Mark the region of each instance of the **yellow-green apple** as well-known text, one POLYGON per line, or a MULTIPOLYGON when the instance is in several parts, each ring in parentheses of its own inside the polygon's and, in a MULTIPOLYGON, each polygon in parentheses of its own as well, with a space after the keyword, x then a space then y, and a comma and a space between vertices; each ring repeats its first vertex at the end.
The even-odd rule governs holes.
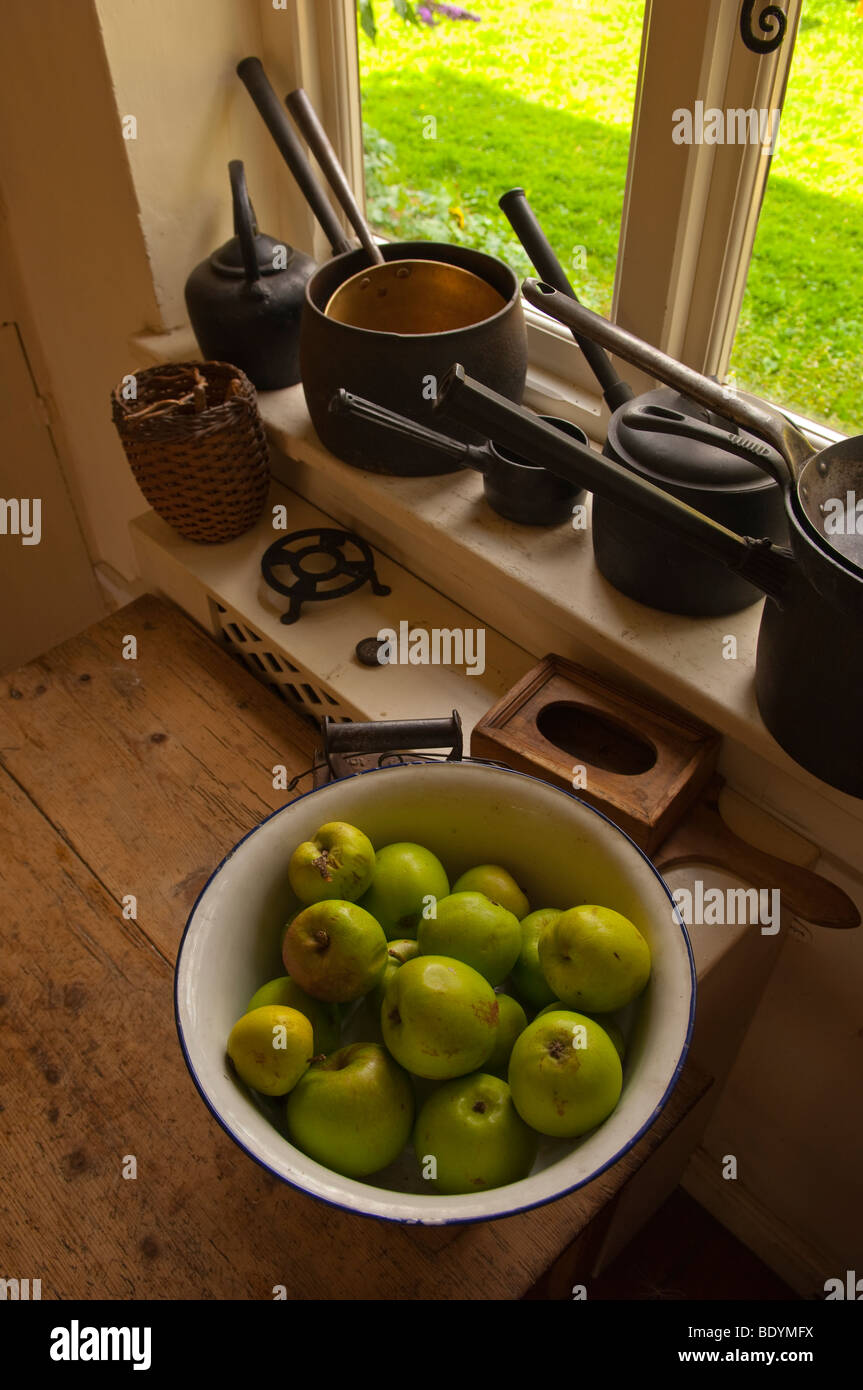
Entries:
POLYGON ((545 927, 539 939, 539 960, 547 982, 566 1007, 597 1013, 613 1012, 635 999, 645 987, 650 973, 651 961, 648 943, 633 922, 612 909, 594 905, 583 905, 562 912, 558 918, 545 927))
POLYGON ((406 961, 415 957, 419 951, 418 942, 414 939, 407 938, 389 941, 387 947, 387 959, 383 976, 380 981, 371 992, 369 1002, 373 1009, 379 1014, 387 985, 395 973, 406 961))
POLYGON ((420 922, 417 936, 421 955, 444 955, 463 961, 481 974, 493 985, 501 984, 518 957, 521 947, 521 933, 518 919, 506 908, 492 902, 481 893, 465 891, 451 894, 438 902, 435 916, 420 922))
POLYGON ((289 976, 285 975, 269 981, 258 989, 247 1006, 247 1012, 268 1005, 281 1005, 295 1009, 306 1016, 312 1024, 315 1055, 329 1053, 339 1046, 341 1020, 338 1005, 328 1004, 309 995, 289 976))
MULTIPOLYGON (((626 1041, 622 1029, 609 1015, 590 1015, 591 1018, 601 1026, 611 1039, 622 1063, 624 1061, 626 1050, 626 1041)), ((538 1018, 552 1011, 565 1010, 565 1006, 559 1000, 555 1000, 539 1012, 536 1017, 538 1018)))
POLYGON ((511 972, 512 987, 525 1004, 534 1009, 539 1009, 554 1000, 554 992, 548 984, 543 973, 538 954, 539 937, 546 926, 555 921, 562 914, 560 909, 545 908, 531 913, 521 921, 521 952, 511 972))
POLYGON ((375 863, 375 852, 370 840, 361 830, 345 822, 330 822, 320 827, 313 838, 298 845, 291 857, 288 874, 291 887, 299 900, 307 905, 326 900, 357 901, 365 892, 372 880, 375 863))
POLYGON ((498 1077, 480 1072, 442 1084, 422 1105, 414 1130, 414 1148, 422 1170, 440 1193, 459 1194, 482 1191, 519 1181, 528 1175, 535 1161, 538 1145, 537 1135, 524 1123, 513 1105, 509 1086, 498 1077))
POLYGON ((414 1098, 410 1078, 380 1043, 354 1043, 319 1061, 314 1062, 290 1096, 287 1107, 287 1131, 292 1142, 314 1160, 346 1176, 360 1179, 384 1168, 399 1155, 410 1137, 414 1114, 414 1098))
POLYGON ((332 1003, 348 1002, 368 993, 382 978, 387 958, 387 942, 381 927, 371 915, 356 903, 344 901, 322 901, 307 907, 290 924, 283 943, 283 959, 286 970, 308 994, 317 999, 332 1003))
POLYGON ((479 973, 459 960, 435 955, 421 955, 399 967, 387 987, 381 1011, 381 1026, 385 1044, 399 1063, 415 1075, 432 1080, 444 1080, 467 1074, 482 1066, 493 1049, 499 1016, 499 1006, 493 989, 479 973))
POLYGON ((442 864, 432 852, 419 845, 407 842, 400 842, 381 847, 375 858, 374 876, 361 904, 379 921, 389 940, 415 936, 424 909, 428 910, 433 903, 449 894, 449 882, 442 864))
POLYGON ((246 1013, 235 1024, 228 1038, 227 1052, 240 1078, 249 1086, 267 1096, 281 1096, 290 1092, 307 1069, 314 1055, 312 1025, 306 1016, 293 1008, 276 1005, 267 1005, 246 1013))
POLYGON ((504 993, 497 992, 499 1015, 497 1031, 493 1050, 484 1064, 484 1070, 488 1073, 506 1078, 509 1058, 516 1039, 527 1026, 527 1019, 524 1009, 516 999, 504 993))
POLYGON ((511 874, 503 866, 490 864, 474 867, 461 875, 452 888, 453 893, 466 891, 481 893, 491 901, 505 908, 520 920, 530 913, 530 904, 527 898, 511 874))
POLYGON ((582 1135, 604 1121, 617 1104, 622 1088, 621 1062, 613 1043, 603 1028, 593 1020, 574 1011, 556 1010, 538 1017, 516 1040, 510 1059, 508 1078, 514 1104, 522 1119, 539 1133, 560 1138, 572 1138, 582 1135))

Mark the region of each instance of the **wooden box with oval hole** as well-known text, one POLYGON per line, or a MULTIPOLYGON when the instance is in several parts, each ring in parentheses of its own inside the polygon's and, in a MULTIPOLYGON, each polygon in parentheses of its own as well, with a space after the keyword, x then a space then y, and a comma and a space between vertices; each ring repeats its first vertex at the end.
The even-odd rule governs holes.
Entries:
POLYGON ((681 711, 674 711, 618 687, 584 667, 553 654, 538 664, 476 724, 471 739, 471 755, 497 761, 570 790, 614 820, 648 855, 654 852, 703 790, 716 768, 720 739, 718 732, 681 711))

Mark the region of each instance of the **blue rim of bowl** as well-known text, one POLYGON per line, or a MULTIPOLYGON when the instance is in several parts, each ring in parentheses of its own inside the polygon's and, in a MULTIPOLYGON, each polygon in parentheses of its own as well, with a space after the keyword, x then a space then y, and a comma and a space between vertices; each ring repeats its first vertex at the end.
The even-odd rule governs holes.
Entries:
MULTIPOLYGON (((178 948, 174 971, 174 1016, 179 1042, 188 1071, 207 1109, 223 1130, 244 1153, 277 1180, 329 1206, 371 1219, 398 1225, 465 1225, 504 1219, 557 1201, 593 1181, 615 1164, 646 1134, 667 1104, 680 1076, 689 1050, 694 1026, 697 980, 691 943, 680 912, 664 879, 650 859, 626 832, 602 812, 564 788, 556 787, 540 778, 498 765, 491 770, 522 778, 559 792, 577 802, 611 826, 634 848, 660 883, 670 902, 674 919, 679 927, 686 947, 690 973, 690 1000, 686 1034, 679 1058, 665 1091, 650 1115, 630 1140, 602 1165, 587 1176, 554 1194, 497 1213, 423 1221, 422 1217, 408 1217, 365 1211, 347 1203, 333 1200, 285 1177, 242 1142, 215 1108, 199 1079, 188 1052, 179 1015, 178 986, 181 959, 186 939, 199 904, 213 881, 225 865, 248 839, 272 819, 322 789, 317 787, 296 797, 265 817, 239 840, 217 865, 201 889, 189 913, 178 948)), ((401 767, 437 766, 418 760, 395 764, 386 768, 370 768, 341 780, 396 770, 401 767)), ((449 766, 485 766, 464 761, 449 766)), ((386 1189, 370 1188, 374 1192, 385 1193, 386 1189)))

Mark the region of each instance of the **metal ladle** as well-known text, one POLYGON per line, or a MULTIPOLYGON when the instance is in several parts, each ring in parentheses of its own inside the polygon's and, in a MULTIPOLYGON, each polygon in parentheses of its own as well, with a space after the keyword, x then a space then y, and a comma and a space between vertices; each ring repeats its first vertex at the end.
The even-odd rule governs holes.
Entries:
POLYGON ((350 277, 333 293, 324 310, 326 316, 354 327, 401 334, 431 334, 467 327, 489 318, 504 308, 506 302, 495 288, 471 272, 457 266, 434 260, 385 260, 358 205, 337 156, 305 91, 300 87, 286 96, 286 105, 368 255, 372 265, 350 277))

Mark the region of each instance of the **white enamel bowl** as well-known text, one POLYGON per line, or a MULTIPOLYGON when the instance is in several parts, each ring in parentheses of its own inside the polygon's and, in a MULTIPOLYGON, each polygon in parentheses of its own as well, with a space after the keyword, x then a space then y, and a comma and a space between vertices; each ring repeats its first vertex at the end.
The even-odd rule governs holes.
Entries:
POLYGON ((176 1023, 187 1065, 205 1103, 229 1135, 255 1160, 285 1182, 336 1206, 388 1220, 434 1224, 495 1219, 556 1199, 595 1177, 635 1144, 668 1100, 685 1058, 694 1018, 695 975, 687 934, 663 880, 644 855, 618 827, 573 796, 529 776, 469 763, 410 763, 348 777, 293 801, 250 832, 216 869, 191 912, 180 947, 175 976, 176 1023), (293 847, 331 820, 345 820, 362 828, 377 847, 396 841, 414 841, 434 850, 454 877, 473 865, 491 861, 509 867, 534 907, 599 903, 632 918, 649 942, 653 969, 648 988, 631 1011, 623 1090, 618 1106, 604 1124, 579 1141, 544 1141, 533 1172, 522 1181, 484 1193, 450 1197, 431 1194, 411 1154, 366 1182, 344 1178, 300 1153, 271 1123, 281 1112, 275 1103, 255 1101, 229 1070, 224 1047, 231 1028, 260 984, 283 972, 279 952, 281 928, 297 904, 288 885, 287 866, 293 847))

